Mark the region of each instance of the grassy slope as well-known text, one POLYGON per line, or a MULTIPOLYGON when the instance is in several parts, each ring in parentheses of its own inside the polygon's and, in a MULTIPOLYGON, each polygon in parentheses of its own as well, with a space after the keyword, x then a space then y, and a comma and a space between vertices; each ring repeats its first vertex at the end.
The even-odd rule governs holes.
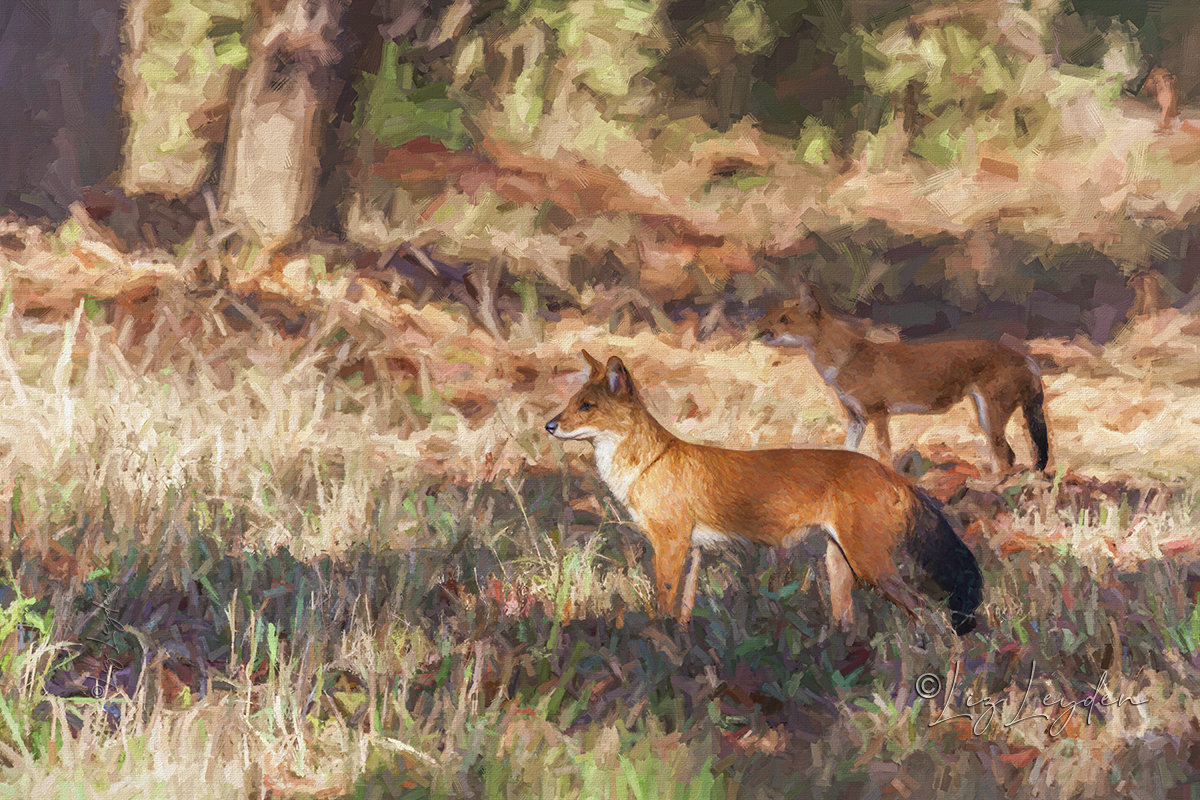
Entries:
MULTIPOLYGON (((451 308, 411 310, 408 329, 389 325, 354 305, 333 303, 310 320, 314 337, 287 337, 217 294, 174 292, 164 285, 157 302, 135 314, 100 307, 65 324, 3 315, 0 483, 13 532, 4 542, 9 578, 0 756, 7 762, 2 793, 23 798, 72 781, 94 797, 195 796, 199 774, 207 796, 424 796, 746 796, 939 790, 970 798, 988 792, 1123 796, 1137 788, 1156 796, 1181 783, 1200 753, 1195 742, 1200 615, 1195 608, 1194 389, 1184 367, 1200 343, 1191 320, 1168 316, 1131 331, 1103 354, 1046 375, 1057 465, 1111 481, 1009 482, 1002 497, 974 478, 950 512, 978 520, 966 532, 987 574, 984 631, 959 642, 931 619, 922 651, 891 609, 869 595, 871 649, 851 648, 827 627, 815 541, 782 562, 762 554, 708 560, 693 637, 682 651, 646 627, 651 575, 645 551, 593 477, 587 447, 549 443, 539 428, 579 381, 578 347, 624 355, 663 421, 686 435, 742 446, 837 444, 843 425, 807 362, 723 332, 699 344, 687 322, 660 336, 638 329, 619 336, 576 317, 537 327, 518 318, 508 347, 498 347, 451 308), (1105 673, 1107 697, 1146 700, 1119 708, 1034 709, 1053 717, 1011 725, 1033 671, 1034 696, 1082 702, 1105 673), (951 710, 972 718, 936 724, 945 696, 918 698, 923 673, 947 677, 956 663, 964 670, 951 710), (35 648, 16 651, 15 623, 48 625, 35 648), (87 692, 107 680, 110 704, 46 695, 87 692), (69 642, 83 656, 42 679, 69 642), (998 703, 990 725, 966 694, 998 703), (1175 479, 1169 501, 1141 490, 1175 479)), ((964 406, 940 417, 906 417, 893 434, 897 444, 982 462, 984 449, 964 406)))
MULTIPOLYGON (((693 633, 684 650, 648 624, 649 558, 594 475, 588 446, 550 443, 540 427, 578 385, 578 347, 624 355, 663 421, 683 434, 737 446, 838 445, 844 424, 807 361, 723 333, 698 344, 693 321, 664 334, 518 316, 501 345, 455 308, 376 302, 380 286, 294 261, 281 271, 276 293, 317 299, 296 336, 217 286, 196 291, 200 255, 135 263, 67 225, 50 247, 31 246, 9 266, 6 283, 50 308, 40 322, 5 309, 0 327, 0 498, 6 583, 0 590, 0 797, 35 797, 69 786, 87 797, 434 796, 640 797, 913 795, 1188 796, 1187 776, 1200 769, 1196 519, 1196 322, 1167 315, 1133 330, 1097 357, 1063 343, 1034 342, 1035 352, 1066 355, 1046 376, 1056 482, 1018 477, 999 486, 969 475, 987 455, 965 404, 944 415, 896 421, 892 438, 940 462, 924 482, 946 495, 986 573, 985 626, 960 642, 931 618, 921 650, 893 610, 869 595, 871 648, 854 648, 827 628, 816 541, 783 560, 760 554, 707 560, 693 633), (1138 699, 1118 708, 1040 707, 1042 698, 1083 703, 1105 675, 1104 700, 1138 699), (932 674, 946 682, 960 664, 957 691, 922 700, 932 674)), ((562 139, 493 144, 488 157, 534 185, 495 179, 474 196, 440 182, 427 198, 398 194, 387 217, 364 207, 349 220, 360 240, 433 244, 450 260, 481 260, 500 252, 514 273, 537 273, 563 287, 569 256, 621 253, 656 298, 675 297, 693 264, 723 281, 732 257, 796 251, 811 229, 837 244, 875 218, 901 236, 991 230, 1043 247, 1087 240, 1122 265, 1143 264, 1162 229, 1194 218, 1196 129, 1189 121, 1162 135, 1136 100, 1073 102, 1022 149, 964 139, 959 158, 943 169, 903 154, 894 123, 855 148, 857 163, 838 177, 817 130, 803 147, 759 135, 748 119, 719 137, 679 121, 652 142, 581 94, 560 99, 542 130, 562 139), (557 232, 534 211, 576 163, 557 164, 558 147, 616 169, 583 177, 614 195, 557 232), (671 240, 656 215, 724 237, 720 246, 671 240)))

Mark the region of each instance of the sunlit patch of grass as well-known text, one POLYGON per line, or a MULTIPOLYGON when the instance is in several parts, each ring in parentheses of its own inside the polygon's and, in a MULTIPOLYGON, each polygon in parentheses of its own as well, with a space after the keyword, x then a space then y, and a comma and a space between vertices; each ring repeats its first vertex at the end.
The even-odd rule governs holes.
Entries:
MULTIPOLYGON (((315 315, 316 339, 287 339, 265 324, 230 331, 221 305, 164 291, 163 308, 142 333, 81 312, 65 323, 36 323, 12 313, 0 318, 0 543, 11 578, 3 591, 0 761, 5 797, 37 796, 66 780, 97 797, 341 796, 377 791, 404 796, 721 796, 863 786, 888 792, 1010 793, 1027 784, 1061 796, 1124 796, 1137 787, 1178 787, 1185 778, 1156 766, 1168 751, 1194 753, 1200 638, 1195 494, 1180 483, 1155 484, 1156 453, 1123 450, 1120 481, 1096 419, 1119 416, 1117 386, 1149 385, 1163 405, 1121 419, 1136 430, 1180 417, 1186 450, 1188 393, 1148 367, 1149 354, 1116 346, 1097 363, 1048 377, 1052 442, 1060 466, 1112 479, 1106 493, 1071 495, 1081 485, 1062 470, 1055 480, 1013 479, 986 509, 947 507, 968 516, 987 585, 979 633, 955 638, 935 609, 913 630, 892 606, 869 592, 856 592, 869 639, 854 643, 830 625, 819 537, 787 553, 706 554, 690 636, 652 618, 651 553, 595 477, 586 446, 549 442, 540 427, 580 383, 578 349, 625 357, 643 394, 664 422, 690 437, 737 446, 838 446, 845 424, 806 358, 717 335, 700 343, 682 333, 615 335, 574 315, 546 325, 545 339, 504 350, 409 347, 414 362, 396 373, 342 372, 346 364, 396 359, 391 340, 343 309, 315 315), (1009 722, 1031 682, 1041 696, 1082 703, 1107 673, 1103 691, 1140 704, 1075 710, 1055 729, 1049 720, 981 726, 964 693, 996 702, 996 718, 1009 722), (48 695, 47 685, 86 695, 92 663, 117 671, 100 697, 48 695), (919 696, 919 678, 960 676, 954 695, 919 696), (1105 755, 1104 771, 1079 765, 1085 753, 1105 755), (165 312, 197 332, 179 337, 165 312), (945 708, 969 718, 939 724, 945 708)), ((964 406, 939 417, 906 416, 893 435, 933 454, 939 445, 969 455, 982 440, 964 406)), ((459 334, 451 312, 435 311, 426 322, 459 334)), ((978 497, 997 489, 984 478, 969 484, 978 497)))

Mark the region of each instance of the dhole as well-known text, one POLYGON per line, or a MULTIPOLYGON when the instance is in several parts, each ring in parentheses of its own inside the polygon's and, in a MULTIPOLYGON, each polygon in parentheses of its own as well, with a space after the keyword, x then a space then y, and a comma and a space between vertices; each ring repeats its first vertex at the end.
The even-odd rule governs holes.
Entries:
POLYGON ((1153 316, 1170 307, 1171 303, 1159 280, 1159 273, 1155 270, 1143 270, 1130 275, 1126 285, 1133 290, 1135 294, 1134 302, 1128 314, 1129 319, 1153 316))
POLYGON ((1151 97, 1159 104, 1161 111, 1159 127, 1165 129, 1171 127, 1171 120, 1178 115, 1179 88, 1176 76, 1161 67, 1154 67, 1150 71, 1141 88, 1142 92, 1151 97))
POLYGON ((866 584, 903 610, 913 621, 922 602, 901 573, 901 562, 911 575, 929 577, 947 593, 953 629, 961 635, 975 628, 974 611, 982 598, 983 578, 975 558, 933 503, 893 470, 862 454, 840 450, 733 450, 687 442, 668 432, 648 411, 621 360, 613 356, 604 367, 584 351, 591 372, 589 381, 544 428, 557 439, 592 441, 600 476, 647 536, 653 549, 659 614, 687 623, 693 604, 700 552, 694 551, 686 586, 681 586, 688 551, 743 539, 761 546, 788 546, 815 527, 829 536, 826 554, 833 614, 848 632, 855 623, 851 587, 856 580, 866 584))
POLYGON ((857 450, 868 422, 875 426, 881 458, 888 462, 892 457, 887 415, 945 410, 969 395, 974 402, 979 422, 989 439, 996 471, 1013 467, 1014 454, 1005 437, 1005 426, 1016 408, 1021 407, 1036 451, 1036 469, 1045 470, 1049 460, 1048 432, 1044 416, 1044 392, 1035 362, 1001 344, 983 341, 952 341, 918 344, 873 342, 830 314, 817 299, 809 287, 802 285, 799 296, 770 308, 759 326, 759 337, 769 345, 803 347, 819 374, 835 391, 849 418, 845 447, 857 450))

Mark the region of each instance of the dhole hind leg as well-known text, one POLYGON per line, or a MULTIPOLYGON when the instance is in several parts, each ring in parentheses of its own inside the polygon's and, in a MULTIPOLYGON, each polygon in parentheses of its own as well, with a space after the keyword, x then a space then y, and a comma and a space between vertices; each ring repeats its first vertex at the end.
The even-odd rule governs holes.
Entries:
POLYGON ((832 617, 848 637, 856 632, 857 622, 851 590, 856 581, 853 571, 836 541, 831 538, 828 542, 825 560, 829 583, 832 617))
POLYGON ((906 586, 903 580, 898 574, 893 573, 881 577, 874 588, 887 600, 902 610, 906 616, 910 633, 914 635, 919 648, 924 649, 928 643, 923 630, 921 630, 918 609, 923 608, 924 604, 918 595, 906 586))
POLYGON ((993 471, 998 472, 1009 469, 1014 465, 1015 455, 1006 439, 1005 430, 1009 418, 1015 408, 1015 403, 1010 407, 1001 407, 978 389, 970 393, 976 408, 979 424, 987 437, 992 451, 993 471))

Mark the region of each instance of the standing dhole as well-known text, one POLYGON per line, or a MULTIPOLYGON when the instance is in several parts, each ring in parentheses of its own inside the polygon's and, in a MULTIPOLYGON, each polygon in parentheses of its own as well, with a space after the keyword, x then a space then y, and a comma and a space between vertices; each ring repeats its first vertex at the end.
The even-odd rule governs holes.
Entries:
POLYGON ((1176 76, 1162 67, 1154 67, 1150 71, 1142 86, 1140 91, 1151 97, 1160 105, 1161 115, 1159 129, 1167 129, 1171 127, 1172 121, 1178 114, 1179 90, 1176 76))
POLYGON ((687 442, 668 432, 646 409, 623 362, 614 355, 605 367, 583 351, 592 372, 587 383, 544 428, 557 439, 592 441, 599 474, 648 538, 653 549, 659 615, 676 616, 683 625, 690 619, 699 564, 699 549, 742 539, 761 546, 789 546, 810 530, 819 527, 828 537, 826 556, 833 614, 847 632, 856 624, 851 589, 857 579, 900 607, 913 622, 922 602, 913 589, 919 576, 931 578, 946 594, 954 630, 961 635, 975 628, 975 610, 982 598, 983 578, 974 556, 935 505, 895 471, 867 456, 842 450, 791 449, 735 450, 687 442), (684 564, 692 550, 691 569, 683 586, 684 564), (909 575, 901 576, 901 561, 909 575))
POLYGON ((874 424, 882 460, 889 461, 893 457, 888 424, 888 414, 922 413, 945 410, 968 396, 974 401, 979 423, 990 441, 995 471, 1012 468, 1015 456, 1004 435, 1007 422, 1016 409, 1021 406, 1036 453, 1036 469, 1045 470, 1049 461, 1048 429, 1044 418, 1044 388, 1034 361, 999 343, 970 340, 918 344, 873 342, 830 314, 805 284, 797 297, 770 308, 760 324, 759 338, 770 345, 802 347, 825 382, 834 389, 849 418, 845 448, 858 449, 868 422, 874 424))

